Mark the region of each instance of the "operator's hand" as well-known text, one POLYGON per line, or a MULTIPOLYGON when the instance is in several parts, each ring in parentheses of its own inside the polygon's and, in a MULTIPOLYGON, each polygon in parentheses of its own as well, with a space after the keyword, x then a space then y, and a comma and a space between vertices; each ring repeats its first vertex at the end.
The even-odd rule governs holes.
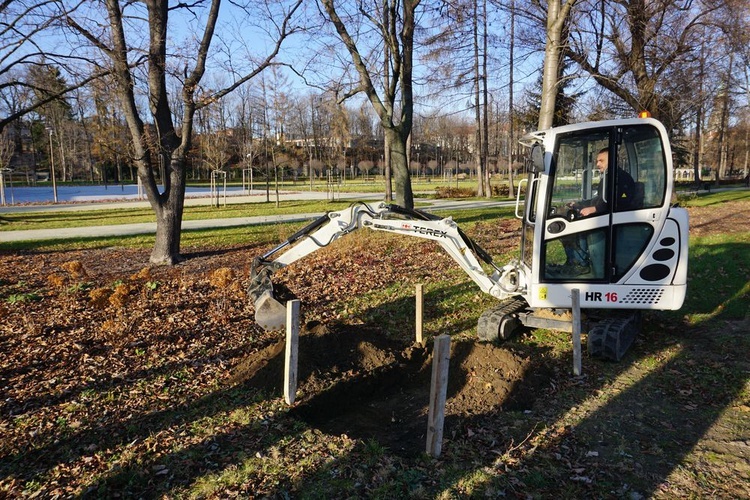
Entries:
POLYGON ((580 214, 585 217, 586 216, 596 213, 596 207, 592 206, 588 206, 590 207, 585 207, 580 210, 580 214))

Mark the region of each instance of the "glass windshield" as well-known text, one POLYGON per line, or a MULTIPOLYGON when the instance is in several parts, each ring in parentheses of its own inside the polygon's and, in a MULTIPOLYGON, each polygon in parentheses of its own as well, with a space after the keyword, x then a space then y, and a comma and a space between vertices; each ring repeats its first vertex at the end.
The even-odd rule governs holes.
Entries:
POLYGON ((597 166, 597 158, 602 150, 607 151, 609 144, 609 131, 598 131, 573 134, 561 138, 554 159, 554 177, 548 211, 550 217, 556 216, 570 218, 571 210, 591 205, 598 199, 606 201, 606 193, 599 193, 604 187, 601 173, 597 166))

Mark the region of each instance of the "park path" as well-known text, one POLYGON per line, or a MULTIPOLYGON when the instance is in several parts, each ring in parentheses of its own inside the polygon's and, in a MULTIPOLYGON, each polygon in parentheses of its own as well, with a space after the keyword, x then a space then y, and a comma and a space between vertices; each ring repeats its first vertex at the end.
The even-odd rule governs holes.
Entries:
MULTIPOLYGON (((156 234, 156 222, 140 223, 45 229, 5 231, 0 232, 0 242, 13 242, 123 236, 145 234, 156 234)), ((323 212, 312 213, 284 214, 246 217, 218 218, 183 221, 182 230, 189 230, 232 227, 262 224, 296 222, 314 219, 321 216, 323 212)), ((86 203, 31 205, 4 207, 0 210, 0 217, 5 213, 15 213, 49 211, 102 210, 124 208, 148 208, 148 202, 138 201, 104 201, 86 203)), ((484 200, 457 201, 453 200, 418 200, 430 204, 424 209, 446 211, 478 208, 484 206, 505 206, 514 204, 514 201, 484 200)), ((281 200, 303 200, 326 199, 326 193, 312 192, 287 192, 279 195, 281 200)), ((345 193, 335 199, 343 200, 379 202, 382 195, 370 193, 345 193)), ((266 202, 266 196, 260 195, 226 197, 226 202, 234 204, 239 203, 266 202)), ((186 198, 185 205, 210 205, 212 200, 207 198, 186 198)))

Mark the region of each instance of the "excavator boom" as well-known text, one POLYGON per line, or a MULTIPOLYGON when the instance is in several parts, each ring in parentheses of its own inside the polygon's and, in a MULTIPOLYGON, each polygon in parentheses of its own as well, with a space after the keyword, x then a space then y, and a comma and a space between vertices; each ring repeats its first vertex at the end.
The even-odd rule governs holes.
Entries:
POLYGON ((452 218, 441 218, 419 210, 406 209, 397 205, 381 203, 374 207, 365 203, 357 203, 342 211, 330 212, 315 220, 292 235, 286 241, 254 260, 251 271, 251 278, 248 292, 255 306, 255 318, 257 323, 267 331, 283 329, 286 321, 285 307, 274 298, 271 276, 276 270, 283 268, 346 235, 361 228, 384 231, 437 241, 484 292, 499 298, 504 298, 518 293, 519 287, 514 267, 510 265, 500 268, 496 267, 489 254, 462 232, 452 218), (490 275, 481 266, 480 260, 491 268, 490 275))

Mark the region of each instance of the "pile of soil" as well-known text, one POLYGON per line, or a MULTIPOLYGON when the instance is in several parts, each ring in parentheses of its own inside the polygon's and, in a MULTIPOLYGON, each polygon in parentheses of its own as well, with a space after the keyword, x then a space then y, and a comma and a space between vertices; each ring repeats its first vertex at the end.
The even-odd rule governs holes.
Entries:
MULTIPOLYGON (((425 450, 428 407, 430 394, 432 355, 430 346, 424 347, 418 344, 405 345, 385 338, 377 329, 340 324, 324 325, 313 321, 302 329, 299 340, 298 395, 291 414, 328 434, 343 435, 364 440, 373 439, 394 452, 405 455, 419 454, 425 450)), ((449 371, 448 396, 445 409, 447 421, 479 415, 489 415, 503 409, 525 409, 532 405, 535 397, 549 382, 549 374, 538 366, 532 367, 531 359, 511 350, 491 344, 465 341, 452 344, 449 371)), ((243 384, 276 396, 282 392, 285 340, 280 340, 248 357, 233 370, 229 384, 243 384)))

